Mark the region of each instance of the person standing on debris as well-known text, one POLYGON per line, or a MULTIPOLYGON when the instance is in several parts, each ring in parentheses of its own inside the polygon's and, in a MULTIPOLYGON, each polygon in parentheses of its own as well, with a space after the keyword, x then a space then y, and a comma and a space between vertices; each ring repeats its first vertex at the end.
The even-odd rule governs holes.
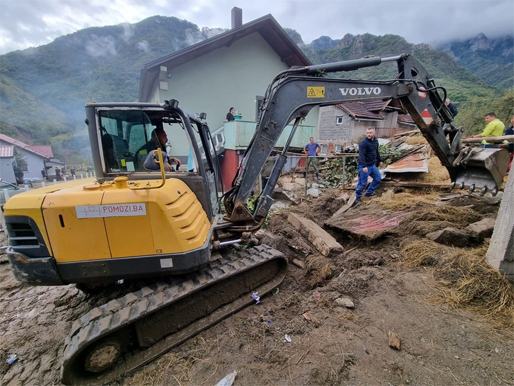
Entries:
POLYGON ((61 180, 61 172, 60 168, 56 166, 55 168, 56 180, 59 181, 61 180))
MULTIPOLYGON (((505 148, 509 151, 510 155, 510 161, 508 166, 507 173, 510 171, 512 164, 514 153, 514 143, 510 142, 509 144, 509 142, 505 140, 500 146, 500 147, 505 148)), ((505 131, 504 135, 514 135, 514 116, 510 119, 511 125, 505 131)))
POLYGON ((317 165, 317 156, 321 150, 321 146, 318 143, 314 142, 314 138, 310 136, 309 142, 304 148, 304 152, 307 156, 307 160, 303 176, 305 179, 307 174, 309 166, 312 164, 315 172, 315 176, 316 180, 319 180, 319 171, 317 165))
POLYGON ((451 103, 450 99, 447 98, 445 101, 445 104, 448 108, 453 117, 455 117, 458 113, 457 107, 452 103, 451 103))
POLYGON ((235 116, 236 111, 234 107, 230 107, 229 111, 226 116, 225 122, 234 121, 235 119, 234 114, 235 116))
POLYGON ((380 172, 377 167, 377 163, 379 167, 384 166, 379 151, 379 145, 378 140, 376 137, 376 132, 374 128, 368 128, 366 132, 366 137, 359 142, 358 171, 358 181, 355 192, 356 196, 355 206, 361 204, 362 193, 367 184, 368 176, 371 176, 373 180, 365 192, 365 197, 369 197, 372 196, 382 180, 380 172))
MULTIPOLYGON (((474 135, 473 138, 492 137, 497 137, 502 135, 504 130, 505 126, 496 116, 495 112, 491 112, 485 115, 485 119, 486 125, 483 132, 480 134, 474 135)), ((482 143, 482 148, 499 148, 498 144, 489 143, 484 140, 482 143)))

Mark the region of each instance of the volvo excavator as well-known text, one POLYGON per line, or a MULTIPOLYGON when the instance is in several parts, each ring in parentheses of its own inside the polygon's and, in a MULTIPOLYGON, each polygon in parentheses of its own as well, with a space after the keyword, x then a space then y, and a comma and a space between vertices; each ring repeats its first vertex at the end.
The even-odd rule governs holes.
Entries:
POLYGON ((65 342, 61 375, 64 384, 89 384, 106 383, 152 360, 171 348, 271 291, 281 283, 287 271, 287 259, 279 252, 263 244, 234 252, 233 244, 245 244, 262 225, 272 204, 271 195, 286 161, 286 153, 299 123, 314 106, 332 105, 346 101, 396 99, 412 118, 450 175, 453 186, 497 193, 510 158, 504 149, 474 149, 461 146, 462 129, 454 125, 451 113, 445 105, 446 91, 437 86, 421 64, 410 54, 384 58, 374 57, 287 69, 277 75, 268 88, 260 110, 255 133, 245 153, 231 189, 222 194, 215 145, 203 114, 188 113, 175 99, 161 103, 88 103, 85 108, 96 178, 60 183, 13 196, 3 207, 10 242, 7 252, 13 273, 18 280, 33 285, 75 285, 92 288, 115 282, 145 279, 148 284, 91 310, 75 321, 65 342), (387 81, 355 80, 326 76, 333 73, 380 65, 386 62, 396 62, 398 70, 396 78, 387 81), (291 123, 292 130, 253 209, 247 203, 260 172, 286 126, 291 123), (156 129, 164 129, 171 141, 165 151, 181 161, 172 172, 164 167, 163 152, 151 134, 156 129), (159 171, 152 171, 144 166, 149 157, 159 171))

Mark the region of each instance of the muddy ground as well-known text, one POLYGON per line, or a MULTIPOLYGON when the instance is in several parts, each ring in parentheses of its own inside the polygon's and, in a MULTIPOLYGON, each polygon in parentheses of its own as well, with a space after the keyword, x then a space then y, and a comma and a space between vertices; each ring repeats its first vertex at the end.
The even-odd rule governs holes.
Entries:
MULTIPOLYGON (((471 307, 455 307, 441 295, 448 293, 448 276, 443 279, 436 263, 406 264, 405 246, 425 238, 411 216, 401 225, 376 237, 363 237, 324 224, 341 206, 340 191, 330 190, 315 198, 307 198, 272 215, 266 227, 275 237, 276 246, 289 258, 304 261, 305 269, 290 263, 287 276, 276 294, 263 297, 260 304, 250 306, 194 337, 148 365, 114 383, 118 385, 214 385, 228 374, 237 371, 234 385, 472 385, 514 385, 514 320, 509 320, 509 311, 496 318, 480 309, 480 299, 475 299, 471 307), (314 221, 332 234, 344 248, 344 253, 328 258, 323 256, 287 222, 290 210, 314 221), (399 348, 390 347, 389 336, 399 337, 399 348), (344 304, 343 300, 353 302, 353 309, 344 304)), ((29 287, 22 285, 13 278, 6 257, 0 258, 0 373, 3 385, 60 385, 59 371, 63 342, 73 321, 90 308, 92 300, 73 287, 29 287), (10 366, 5 363, 7 354, 17 354, 19 359, 10 366)), ((447 201, 445 205, 465 207, 472 215, 459 219, 458 228, 464 228, 470 222, 497 215, 498 201, 462 196, 457 201, 447 201)), ((378 196, 343 215, 339 221, 385 210, 378 196)), ((411 213, 435 209, 440 204, 436 193, 426 200, 417 192, 421 205, 407 205, 402 209, 411 213)), ((471 255, 477 248, 486 251, 488 239, 461 249, 471 255)), ((430 220, 432 230, 452 224, 452 219, 438 223, 430 220)), ((434 262, 440 256, 430 256, 434 262)))

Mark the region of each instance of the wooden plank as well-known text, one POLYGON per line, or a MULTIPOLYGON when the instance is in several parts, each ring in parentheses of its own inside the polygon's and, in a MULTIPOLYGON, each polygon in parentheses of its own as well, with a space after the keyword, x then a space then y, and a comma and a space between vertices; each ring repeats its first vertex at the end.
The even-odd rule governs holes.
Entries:
POLYGON ((341 253, 344 251, 343 247, 329 234, 312 221, 294 213, 290 213, 288 217, 288 221, 305 237, 316 247, 320 253, 327 257, 341 253))
POLYGON ((484 139, 486 142, 495 143, 500 143, 506 140, 511 143, 513 143, 514 141, 514 135, 507 135, 509 136, 488 137, 468 138, 464 138, 462 139, 462 143, 481 143, 484 139))

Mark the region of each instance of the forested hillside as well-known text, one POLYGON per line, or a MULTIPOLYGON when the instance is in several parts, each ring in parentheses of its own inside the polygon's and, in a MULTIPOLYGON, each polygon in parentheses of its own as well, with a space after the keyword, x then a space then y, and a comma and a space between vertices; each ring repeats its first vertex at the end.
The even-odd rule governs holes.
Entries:
POLYGON ((506 36, 495 39, 489 39, 482 33, 472 39, 450 42, 435 48, 446 53, 456 60, 457 63, 477 75, 487 83, 505 89, 514 87, 514 37, 510 36, 506 36))
MULTIPOLYGON (((0 128, 1 132, 33 145, 52 145, 55 154, 66 162, 76 162, 81 150, 88 147, 84 124, 84 104, 90 101, 136 101, 138 96, 140 72, 144 64, 206 39, 224 31, 220 29, 200 28, 192 23, 172 17, 155 16, 134 24, 122 24, 114 26, 89 28, 59 38, 47 45, 0 55, 0 128)), ((463 113, 458 116, 466 122, 466 105, 473 105, 475 109, 477 101, 487 101, 488 105, 498 100, 509 87, 511 96, 513 80, 499 74, 501 69, 512 69, 512 57, 507 55, 496 70, 496 76, 485 76, 480 65, 483 55, 475 54, 472 59, 465 59, 467 50, 465 45, 451 45, 444 48, 444 52, 435 50, 426 44, 412 45, 400 36, 392 35, 376 36, 368 34, 353 36, 348 34, 337 40, 326 37, 321 37, 309 44, 304 44, 299 33, 286 27, 286 31, 314 63, 319 63, 359 58, 366 55, 387 56, 403 53, 413 53, 436 79, 437 84, 446 88, 463 113), (469 69, 477 71, 469 71, 462 67, 471 63, 469 69)), ((375 69, 363 69, 350 76, 355 78, 388 79, 396 74, 390 66, 380 66, 375 69)), ((507 39, 502 46, 509 47, 507 39)), ((490 106, 483 106, 485 111, 490 106)))

